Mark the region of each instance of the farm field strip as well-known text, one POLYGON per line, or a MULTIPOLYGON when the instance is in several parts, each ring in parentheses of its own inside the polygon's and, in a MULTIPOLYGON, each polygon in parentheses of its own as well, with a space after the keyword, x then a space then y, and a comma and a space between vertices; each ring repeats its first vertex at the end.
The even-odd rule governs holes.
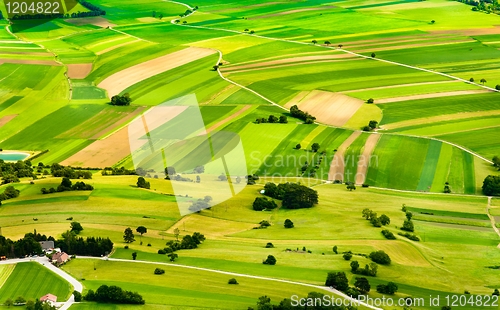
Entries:
POLYGON ((344 176, 345 172, 345 162, 344 164, 345 153, 351 144, 361 135, 361 131, 355 131, 343 142, 337 150, 330 165, 330 168, 328 176, 328 180, 339 180, 343 181, 344 176))
POLYGON ((414 100, 445 97, 466 95, 479 94, 491 92, 490 90, 460 90, 462 91, 441 92, 425 94, 397 97, 390 98, 377 100, 375 104, 383 104, 397 102, 414 100))
POLYGON ((365 145, 363 147, 361 157, 357 164, 357 167, 355 183, 361 185, 365 183, 367 173, 370 163, 371 156, 381 136, 380 134, 371 134, 366 141, 365 145))

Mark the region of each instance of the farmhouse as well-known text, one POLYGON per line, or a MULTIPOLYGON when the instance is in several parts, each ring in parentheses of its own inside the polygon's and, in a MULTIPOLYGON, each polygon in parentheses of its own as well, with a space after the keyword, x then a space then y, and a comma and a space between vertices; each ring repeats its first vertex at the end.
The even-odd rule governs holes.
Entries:
POLYGON ((55 253, 52 257, 52 262, 57 264, 61 264, 64 263, 69 260, 69 255, 64 252, 58 252, 60 253, 55 253))
POLYGON ((47 303, 51 306, 55 306, 55 305, 57 301, 57 296, 50 294, 46 294, 40 298, 40 301, 43 303, 47 303))
POLYGON ((43 251, 46 252, 52 252, 54 249, 54 241, 41 241, 39 242, 41 246, 43 251))

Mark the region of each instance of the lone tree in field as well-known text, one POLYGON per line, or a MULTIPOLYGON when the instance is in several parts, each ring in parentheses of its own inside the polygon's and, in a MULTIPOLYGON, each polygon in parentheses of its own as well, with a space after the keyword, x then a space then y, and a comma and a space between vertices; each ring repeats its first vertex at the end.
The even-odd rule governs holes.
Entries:
POLYGON ((331 42, 327 40, 328 41, 326 41, 323 43, 328 46, 332 43, 331 42))
POLYGON ((474 78, 471 77, 469 80, 470 82, 474 82, 475 81, 474 78))
POLYGON ((77 234, 79 234, 83 229, 82 225, 78 222, 75 221, 70 224, 70 231, 75 232, 77 234))
POLYGON ((353 182, 349 182, 346 187, 349 191, 356 190, 356 187, 354 183, 353 182))
POLYGON ((320 148, 320 147, 319 143, 316 142, 312 144, 311 148, 313 152, 317 152, 320 148))
POLYGON ((497 84, 495 87, 495 89, 500 91, 500 84, 497 84))
POLYGON ((293 222, 290 219, 286 219, 284 222, 284 227, 287 228, 293 228, 294 226, 293 222))
POLYGON ((486 79, 482 78, 480 81, 483 85, 487 82, 486 79))
POLYGON ((218 71, 219 67, 218 65, 214 65, 213 67, 213 71, 218 71))
POLYGON ((132 255, 133 260, 136 260, 137 256, 137 252, 133 252, 132 255))
POLYGON ((317 40, 312 40, 312 42, 314 45, 317 44, 317 40))
POLYGON ((277 261, 275 257, 272 255, 268 255, 267 259, 263 261, 263 264, 271 265, 275 265, 277 261))
POLYGON ((332 249, 335 254, 338 254, 338 247, 337 246, 333 246, 333 248, 332 249))
POLYGON ((111 103, 112 105, 121 106, 129 106, 132 100, 127 92, 123 96, 117 95, 113 96, 111 99, 111 103))
POLYGON ((338 47, 341 48, 343 47, 343 44, 339 44, 338 47))
POLYGON ((132 229, 129 227, 125 229, 123 238, 126 243, 131 243, 135 241, 134 235, 132 229))
POLYGON ((374 58, 376 57, 376 54, 375 53, 371 53, 371 57, 374 58))
POLYGON ((295 148, 295 149, 300 150, 301 148, 301 144, 300 143, 296 145, 295 148))
POLYGON ((179 228, 175 228, 174 231, 174 235, 176 238, 177 241, 180 234, 180 232, 179 228))
POLYGON ((147 233, 147 228, 144 226, 139 226, 138 228, 137 226, 136 232, 140 233, 141 241, 142 239, 142 235, 145 233, 147 233))

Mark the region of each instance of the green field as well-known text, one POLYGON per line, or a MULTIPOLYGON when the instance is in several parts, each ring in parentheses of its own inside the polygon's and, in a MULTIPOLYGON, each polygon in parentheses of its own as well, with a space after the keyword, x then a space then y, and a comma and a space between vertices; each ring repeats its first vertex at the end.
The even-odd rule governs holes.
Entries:
POLYGON ((14 269, 6 281, 0 289, 0 302, 3 303, 6 299, 10 298, 13 300, 20 296, 24 297, 26 300, 33 299, 37 299, 49 293, 58 296, 58 300, 65 301, 69 296, 72 291, 72 287, 67 282, 44 267, 37 263, 31 262, 26 263, 20 263, 16 264, 14 269))

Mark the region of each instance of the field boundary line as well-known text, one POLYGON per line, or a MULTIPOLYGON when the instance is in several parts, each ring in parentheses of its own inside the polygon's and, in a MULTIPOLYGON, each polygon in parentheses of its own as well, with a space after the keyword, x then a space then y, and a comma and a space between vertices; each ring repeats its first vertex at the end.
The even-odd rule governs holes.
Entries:
MULTIPOLYGON (((137 260, 132 260, 113 258, 105 258, 105 260, 111 261, 131 263, 157 264, 174 267, 183 268, 216 273, 236 276, 250 278, 267 281, 271 281, 284 283, 296 285, 309 287, 322 290, 327 291, 346 299, 351 301, 355 304, 361 305, 374 310, 384 310, 368 304, 367 304, 349 296, 331 287, 322 286, 288 280, 245 274, 225 271, 192 266, 186 265, 175 264, 162 262, 157 262, 137 260)), ((103 258, 95 257, 77 256, 77 258, 84 259, 99 259, 103 260, 103 258)))
POLYGON ((127 33, 119 30, 117 30, 111 27, 108 28, 108 29, 115 32, 131 37, 141 41, 143 41, 154 44, 158 44, 157 43, 141 38, 127 33))

